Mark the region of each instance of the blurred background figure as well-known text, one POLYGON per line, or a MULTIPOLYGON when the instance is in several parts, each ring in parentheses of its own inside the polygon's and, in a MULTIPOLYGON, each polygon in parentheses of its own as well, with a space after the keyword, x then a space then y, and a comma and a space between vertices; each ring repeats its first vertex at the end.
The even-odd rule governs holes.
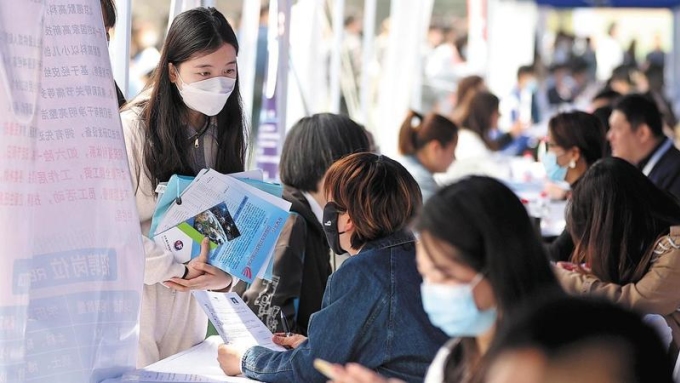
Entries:
POLYGON ((350 14, 344 18, 344 32, 341 50, 342 59, 341 82, 343 90, 341 100, 341 112, 351 115, 355 113, 354 109, 358 107, 355 102, 358 98, 362 72, 362 32, 363 26, 361 17, 355 14, 350 14))
POLYGON ((457 85, 455 105, 452 112, 450 114, 450 119, 459 126, 461 125, 468 116, 471 102, 478 92, 487 90, 485 82, 483 78, 477 75, 473 75, 462 78, 457 85))
POLYGON ((641 383, 648 382, 673 383, 672 373, 673 364, 655 330, 646 324, 638 315, 610 303, 561 296, 543 299, 539 304, 533 303, 508 321, 497 337, 489 353, 489 366, 484 382, 489 383, 565 383, 569 382, 592 383, 641 383))
POLYGON ((597 60, 597 80, 604 82, 609 78, 615 68, 623 64, 624 58, 624 52, 620 42, 618 40, 618 27, 616 23, 611 23, 607 30, 607 34, 598 39, 596 52, 597 60))
POLYGON ((452 25, 441 28, 444 36, 443 41, 433 49, 426 62, 424 68, 424 81, 433 89, 436 94, 435 110, 440 114, 447 115, 451 112, 453 106, 451 100, 453 99, 455 90, 459 80, 466 75, 465 71, 464 58, 459 50, 462 46, 462 42, 460 41, 461 35, 452 25))
POLYGON ((643 95, 637 94, 622 97, 614 107, 610 119, 610 127, 607 137, 612 149, 612 155, 624 159, 642 171, 659 188, 673 194, 676 198, 680 198, 680 151, 674 146, 673 141, 664 135, 662 118, 658 108, 653 100, 643 95))
POLYGON ((269 7, 265 5, 260 8, 258 32, 257 34, 255 78, 254 82, 253 93, 251 121, 251 131, 250 140, 256 140, 260 121, 260 117, 263 99, 263 94, 268 58, 268 47, 267 49, 268 39, 269 7))
POLYGON ((517 72, 517 82, 509 95, 504 98, 501 106, 503 113, 506 126, 511 126, 518 123, 526 125, 530 125, 535 122, 541 121, 540 113, 536 96, 539 89, 539 85, 533 65, 526 65, 520 67, 517 72))
POLYGON ((158 49, 160 41, 159 31, 150 23, 137 21, 133 23, 131 47, 131 52, 132 58, 130 64, 130 82, 128 88, 128 94, 133 97, 140 93, 147 84, 160 59, 160 53, 158 49))
MULTIPOLYGON (((542 160, 549 181, 561 188, 573 190, 587 170, 591 166, 605 155, 606 145, 605 130, 598 118, 585 112, 575 111, 558 114, 551 119, 548 124, 549 130, 547 140, 548 149, 542 160)), ((574 244, 569 232, 565 229, 560 236, 548 246, 548 255, 554 261, 568 261, 574 250, 574 244)))
POLYGON ((424 117, 416 112, 411 111, 407 116, 400 129, 399 140, 399 150, 402 157, 400 161, 412 175, 420 187, 424 203, 439 189, 432 174, 436 173, 445 172, 455 159, 455 153, 458 135, 458 129, 456 125, 445 117, 433 113, 424 117))
POLYGON ((492 176, 498 174, 498 167, 494 158, 494 152, 500 148, 499 142, 493 140, 491 132, 497 128, 500 115, 498 97, 487 91, 480 91, 471 100, 467 116, 461 125, 458 134, 458 141, 455 152, 456 161, 451 164, 445 173, 436 174, 436 181, 441 185, 445 185, 469 175, 487 175, 492 176))
MULTIPOLYGON (((112 31, 115 27, 116 21, 116 9, 114 0, 101 0, 100 2, 102 11, 102 15, 106 32, 107 43, 110 42, 110 36, 112 31)), ((125 104, 126 100, 124 95, 120 89, 117 83, 114 82, 116 88, 116 92, 118 104, 119 107, 121 107, 125 104)))
POLYGON ((666 53, 663 49, 662 44, 662 40, 660 34, 656 33, 653 40, 653 48, 646 56, 645 66, 649 67, 651 66, 655 66, 660 68, 662 73, 665 68, 666 58, 666 53))

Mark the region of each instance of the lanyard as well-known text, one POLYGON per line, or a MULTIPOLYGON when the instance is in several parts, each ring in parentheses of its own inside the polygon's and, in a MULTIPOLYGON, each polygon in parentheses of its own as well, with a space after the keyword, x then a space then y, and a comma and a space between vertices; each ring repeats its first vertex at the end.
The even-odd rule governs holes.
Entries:
POLYGON ((660 159, 671 147, 673 143, 670 139, 667 138, 663 145, 653 155, 645 166, 642 171, 646 176, 650 176, 649 175, 654 167, 660 159))

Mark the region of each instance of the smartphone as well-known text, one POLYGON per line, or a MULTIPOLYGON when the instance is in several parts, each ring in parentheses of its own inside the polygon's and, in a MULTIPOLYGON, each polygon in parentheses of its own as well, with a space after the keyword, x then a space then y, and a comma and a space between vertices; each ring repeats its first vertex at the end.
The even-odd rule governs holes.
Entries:
POLYGON ((316 369, 325 376, 330 379, 333 380, 335 379, 333 371, 333 364, 324 360, 317 358, 316 358, 313 363, 314 368, 316 369))

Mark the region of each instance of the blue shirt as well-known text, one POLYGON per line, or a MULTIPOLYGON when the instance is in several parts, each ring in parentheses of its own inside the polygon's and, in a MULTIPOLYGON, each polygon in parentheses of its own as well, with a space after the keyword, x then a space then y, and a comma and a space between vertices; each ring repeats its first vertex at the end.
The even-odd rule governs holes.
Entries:
POLYGON ((430 198, 430 197, 436 193, 439 187, 436 182, 431 172, 421 164, 415 155, 407 155, 400 158, 400 162, 410 173, 418 184, 421 190, 423 204, 430 198))
POLYGON ((429 364, 433 359, 439 347, 447 341, 448 337, 430 323, 422 305, 420 290, 421 278, 416 269, 414 237, 409 233, 400 232, 366 244, 359 254, 349 258, 329 279, 320 311, 312 315, 308 330, 309 338, 296 349, 283 352, 274 351, 258 346, 248 349, 243 357, 241 369, 247 377, 272 383, 285 382, 325 382, 329 380, 314 369, 312 360, 319 358, 334 363, 356 362, 386 377, 393 377, 409 382, 422 382, 429 364))

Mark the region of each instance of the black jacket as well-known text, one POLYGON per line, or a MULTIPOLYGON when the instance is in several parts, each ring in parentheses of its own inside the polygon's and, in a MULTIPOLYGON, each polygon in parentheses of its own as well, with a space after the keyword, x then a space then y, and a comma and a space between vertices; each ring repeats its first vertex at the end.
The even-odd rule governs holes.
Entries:
POLYGON ((285 186, 283 198, 292 203, 290 215, 276 244, 273 271, 273 278, 271 282, 258 279, 249 287, 242 281, 233 289, 243 296, 244 300, 272 332, 282 332, 283 328, 280 319, 281 310, 287 319, 291 331, 306 335, 310 316, 321 308, 321 304, 327 281, 332 271, 330 264, 330 249, 321 225, 301 191, 285 186))
MULTIPOLYGON (((648 178, 659 188, 673 194, 680 202, 680 152, 673 144, 658 161, 649 173, 648 178)), ((638 164, 638 168, 642 170, 657 150, 658 151, 663 145, 663 141, 649 156, 638 164)))

